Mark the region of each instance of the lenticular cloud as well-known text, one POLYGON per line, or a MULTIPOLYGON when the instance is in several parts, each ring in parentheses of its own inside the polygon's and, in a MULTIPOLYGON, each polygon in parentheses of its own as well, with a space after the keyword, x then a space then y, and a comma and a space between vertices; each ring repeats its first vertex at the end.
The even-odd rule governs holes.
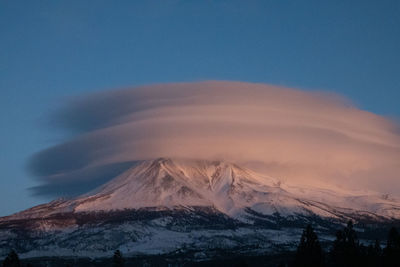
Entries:
POLYGON ((30 162, 31 171, 43 181, 42 185, 34 189, 37 194, 78 194, 111 178, 130 166, 136 161, 164 157, 230 161, 258 168, 266 174, 288 181, 309 185, 335 184, 342 187, 393 193, 400 192, 400 134, 397 126, 386 118, 358 109, 342 97, 327 93, 304 91, 267 85, 236 82, 198 82, 154 85, 99 93, 76 99, 68 104, 57 113, 55 121, 58 125, 74 131, 74 135, 66 142, 47 149, 35 155, 30 162))

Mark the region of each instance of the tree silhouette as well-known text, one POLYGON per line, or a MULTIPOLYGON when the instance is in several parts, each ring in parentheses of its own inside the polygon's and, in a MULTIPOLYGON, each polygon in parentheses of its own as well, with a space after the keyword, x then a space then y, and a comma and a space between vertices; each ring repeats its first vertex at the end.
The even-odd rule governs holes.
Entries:
POLYGON ((332 259, 335 265, 340 266, 358 266, 360 253, 360 247, 355 230, 353 229, 353 225, 352 221, 349 221, 346 227, 341 231, 337 231, 336 238, 333 244, 333 249, 332 247, 331 253, 332 259))
POLYGON ((20 264, 19 258, 17 254, 13 249, 7 256, 3 262, 3 267, 18 267, 22 266, 20 264))
POLYGON ((378 254, 381 254, 382 252, 382 251, 379 240, 377 238, 375 241, 374 247, 373 247, 375 252, 378 254))
POLYGON ((239 267, 247 267, 248 265, 244 259, 240 259, 239 263, 236 265, 234 266, 239 267))
POLYGON ((370 267, 372 267, 381 266, 382 260, 381 258, 382 254, 382 250, 380 246, 379 240, 375 240, 374 244, 371 244, 367 247, 364 246, 360 244, 360 251, 359 258, 360 256, 359 262, 361 266, 370 267))
POLYGON ((117 250, 114 252, 113 259, 113 266, 116 267, 120 267, 124 266, 124 260, 121 252, 119 251, 121 250, 117 250))
POLYGON ((400 236, 396 229, 392 227, 389 232, 386 246, 384 249, 383 254, 384 262, 384 266, 399 266, 400 262, 400 236))
POLYGON ((297 251, 295 259, 295 266, 302 267, 316 267, 323 266, 323 259, 322 250, 318 238, 313 229, 311 225, 308 225, 304 231, 303 231, 297 251))

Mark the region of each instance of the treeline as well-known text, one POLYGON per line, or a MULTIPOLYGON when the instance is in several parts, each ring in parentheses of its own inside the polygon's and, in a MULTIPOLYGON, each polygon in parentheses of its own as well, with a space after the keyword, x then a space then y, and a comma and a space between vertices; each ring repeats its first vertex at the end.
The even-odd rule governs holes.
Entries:
MULTIPOLYGON (((7 256, 4 260, 2 266, 5 267, 33 267, 33 265, 29 263, 25 264, 26 265, 21 264, 20 260, 17 253, 13 250, 7 255, 7 256)), ((124 259, 121 252, 117 249, 114 253, 112 260, 112 267, 124 267, 124 259)), ((66 267, 73 267, 70 265, 63 265, 66 267)))
POLYGON ((345 228, 336 232, 336 237, 328 251, 324 251, 321 246, 317 235, 311 225, 308 225, 302 234, 294 261, 290 263, 283 263, 282 266, 309 267, 336 266, 351 267, 355 266, 378 267, 400 267, 400 236, 398 232, 394 227, 390 229, 387 238, 386 244, 383 249, 378 240, 367 246, 363 244, 359 241, 355 230, 350 220, 345 228))
MULTIPOLYGON (((280 267, 328 267, 332 266, 351 267, 365 266, 366 267, 400 267, 400 236, 398 232, 394 227, 390 229, 386 242, 382 247, 378 240, 368 245, 362 244, 358 238, 352 222, 350 220, 345 228, 336 232, 336 237, 327 250, 324 250, 321 245, 319 239, 312 226, 308 225, 303 232, 296 252, 294 258, 290 259, 283 257, 280 267)), ((28 267, 33 266, 29 263, 22 265, 15 251, 11 251, 8 256, 4 259, 2 267, 28 267)), ((116 267, 127 266, 131 264, 126 264, 122 254, 119 250, 116 250, 110 263, 116 267)), ((253 264, 257 266, 271 266, 260 258, 261 261, 254 261, 250 264, 246 263, 246 258, 239 262, 238 266, 252 266, 253 264)))

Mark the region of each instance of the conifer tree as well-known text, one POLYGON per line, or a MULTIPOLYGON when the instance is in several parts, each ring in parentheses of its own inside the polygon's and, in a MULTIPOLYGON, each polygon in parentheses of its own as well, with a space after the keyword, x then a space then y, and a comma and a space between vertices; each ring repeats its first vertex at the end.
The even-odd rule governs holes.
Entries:
POLYGON ((316 267, 323 266, 323 259, 322 250, 318 238, 313 229, 311 225, 308 225, 301 236, 300 243, 297 250, 295 261, 295 267, 316 267))
POLYGON ((376 239, 375 242, 374 246, 374 250, 377 254, 381 254, 382 251, 380 243, 378 239, 376 239))
POLYGON ((358 266, 360 258, 360 247, 358 239, 355 230, 353 229, 353 225, 352 221, 349 221, 346 227, 342 231, 338 231, 331 251, 331 256, 333 261, 335 265, 340 266, 358 266))
POLYGON ((124 266, 124 260, 121 252, 119 251, 121 250, 117 250, 114 252, 113 259, 113 266, 116 267, 120 267, 124 266))
POLYGON ((375 240, 375 244, 371 244, 367 247, 362 246, 360 245, 361 250, 361 255, 359 255, 363 258, 359 261, 362 262, 363 267, 364 266, 369 267, 369 266, 374 267, 381 266, 381 262, 382 250, 380 246, 379 240, 375 240))
POLYGON ((386 246, 384 249, 383 254, 384 262, 384 266, 390 266, 388 267, 395 266, 399 266, 400 262, 400 236, 396 229, 392 227, 389 232, 386 246))
POLYGON ((18 267, 22 266, 20 264, 19 258, 17 254, 13 249, 8 255, 3 262, 3 267, 18 267))

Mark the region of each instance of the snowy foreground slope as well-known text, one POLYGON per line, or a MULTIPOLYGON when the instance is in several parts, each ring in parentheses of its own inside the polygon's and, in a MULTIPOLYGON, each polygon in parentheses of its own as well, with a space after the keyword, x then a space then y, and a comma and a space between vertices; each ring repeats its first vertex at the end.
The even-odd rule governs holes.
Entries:
POLYGON ((0 254, 4 255, 13 247, 24 257, 47 256, 78 256, 105 257, 118 248, 128 255, 171 253, 179 251, 194 251, 194 257, 208 257, 217 249, 225 249, 242 253, 261 253, 294 247, 306 223, 313 223, 320 233, 322 240, 329 239, 338 225, 351 219, 367 228, 379 224, 397 223, 400 218, 400 200, 376 194, 360 194, 317 188, 305 188, 283 183, 276 179, 256 173, 237 165, 219 161, 215 162, 187 160, 158 159, 151 161, 143 161, 94 191, 71 200, 58 200, 42 205, 0 219, 0 254))

